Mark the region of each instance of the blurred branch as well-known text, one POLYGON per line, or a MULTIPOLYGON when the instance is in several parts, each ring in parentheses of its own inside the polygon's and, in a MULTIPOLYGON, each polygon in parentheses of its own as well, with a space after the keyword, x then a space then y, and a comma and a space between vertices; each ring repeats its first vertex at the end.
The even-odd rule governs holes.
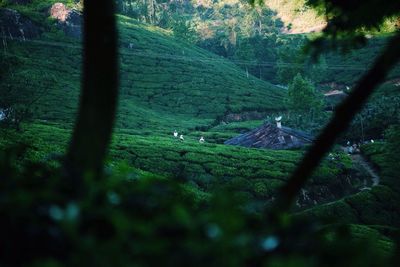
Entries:
POLYGON ((388 73, 396 64, 400 58, 400 32, 398 32, 388 43, 382 54, 376 60, 371 68, 358 83, 352 92, 336 110, 333 118, 318 137, 297 168, 286 185, 281 189, 280 196, 277 203, 278 212, 284 212, 289 210, 294 201, 301 189, 305 184, 307 180, 316 169, 326 153, 331 149, 339 135, 346 130, 354 117, 361 109, 375 89, 384 79, 388 73))
POLYGON ((313 8, 326 17, 328 21, 328 25, 324 30, 324 34, 327 36, 335 36, 339 34, 346 34, 351 35, 360 31, 380 30, 384 22, 387 18, 399 16, 400 14, 400 1, 396 0, 386 0, 384 5, 381 1, 373 0, 366 0, 362 1, 356 0, 306 0, 307 5, 313 8))

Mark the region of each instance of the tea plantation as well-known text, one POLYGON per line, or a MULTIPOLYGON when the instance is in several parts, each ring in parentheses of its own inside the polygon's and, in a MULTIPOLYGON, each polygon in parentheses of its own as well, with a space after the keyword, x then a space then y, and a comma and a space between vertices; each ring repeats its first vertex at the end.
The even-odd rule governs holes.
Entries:
MULTIPOLYGON (((166 133, 172 132, 174 128, 183 129, 207 128, 218 118, 227 113, 252 110, 268 112, 284 109, 283 99, 284 91, 266 82, 251 76, 247 77, 243 71, 233 64, 204 50, 174 39, 168 31, 142 24, 130 18, 119 16, 120 54, 120 95, 117 128, 132 129, 137 133, 161 132, 166 133)), ((79 96, 81 56, 82 50, 78 41, 64 37, 60 39, 51 34, 39 40, 13 41, 9 39, 5 59, 5 69, 13 69, 5 72, 0 85, 24 92, 26 96, 35 95, 37 89, 43 90, 37 103, 34 118, 71 124, 75 116, 79 96)))

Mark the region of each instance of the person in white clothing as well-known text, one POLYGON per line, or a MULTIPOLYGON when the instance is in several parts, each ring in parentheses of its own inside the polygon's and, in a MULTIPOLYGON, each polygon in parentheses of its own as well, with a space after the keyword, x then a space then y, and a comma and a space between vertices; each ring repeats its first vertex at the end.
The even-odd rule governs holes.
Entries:
POLYGON ((202 135, 199 140, 199 143, 204 143, 205 141, 204 137, 202 135))
POLYGON ((175 130, 173 134, 176 139, 178 136, 178 132, 175 130))
POLYGON ((184 141, 184 138, 182 134, 181 133, 180 138, 179 136, 180 141, 184 141))

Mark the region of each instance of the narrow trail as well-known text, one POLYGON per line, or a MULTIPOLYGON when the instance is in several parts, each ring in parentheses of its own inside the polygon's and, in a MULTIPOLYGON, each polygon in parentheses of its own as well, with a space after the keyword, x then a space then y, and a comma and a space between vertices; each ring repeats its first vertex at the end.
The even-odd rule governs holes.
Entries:
MULTIPOLYGON (((360 188, 358 192, 350 194, 334 200, 327 202, 323 203, 317 203, 320 205, 329 206, 327 205, 332 205, 336 204, 339 200, 345 200, 349 197, 354 196, 361 193, 366 190, 371 190, 372 187, 377 186, 380 184, 381 179, 374 167, 362 154, 349 154, 353 164, 362 168, 366 173, 370 177, 365 177, 366 179, 364 181, 364 186, 360 188), (368 182, 366 181, 369 180, 368 182)), ((343 151, 347 154, 347 149, 346 147, 342 147, 343 151)), ((304 196, 304 190, 302 193, 303 193, 304 196)))
POLYGON ((372 182, 372 186, 376 186, 379 185, 380 181, 380 178, 376 171, 375 171, 373 167, 362 155, 358 154, 357 154, 350 155, 350 156, 353 162, 359 165, 370 175, 372 182))
MULTIPOLYGON (((380 177, 371 163, 368 162, 362 154, 350 154, 349 156, 351 157, 353 164, 360 166, 371 178, 371 183, 372 181, 371 187, 376 186, 380 184, 380 177)), ((363 188, 360 189, 362 190, 369 189, 371 188, 366 186, 368 185, 366 183, 363 188)), ((343 146, 342 145, 342 149, 346 154, 347 152, 347 148, 343 146)))

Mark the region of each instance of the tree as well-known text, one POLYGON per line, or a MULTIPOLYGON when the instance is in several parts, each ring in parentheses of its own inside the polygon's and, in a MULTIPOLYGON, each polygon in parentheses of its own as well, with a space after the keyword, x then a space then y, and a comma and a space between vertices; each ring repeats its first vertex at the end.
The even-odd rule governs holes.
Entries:
POLYGON ((279 49, 278 54, 278 59, 276 65, 277 76, 279 83, 284 84, 289 84, 293 80, 295 76, 299 73, 303 74, 304 68, 304 60, 305 56, 302 52, 303 40, 296 44, 288 44, 284 45, 279 49))
POLYGON ((255 58, 255 54, 254 49, 250 42, 249 43, 249 39, 245 38, 247 39, 241 39, 239 45, 236 50, 234 57, 235 59, 239 60, 239 64, 243 67, 246 71, 247 76, 249 76, 249 64, 245 63, 242 65, 240 62, 241 61, 247 61, 247 60, 255 58))
POLYGON ((261 79, 265 79, 271 82, 276 76, 273 68, 271 68, 268 62, 276 62, 276 52, 275 48, 277 40, 277 36, 274 34, 270 34, 272 35, 262 37, 258 35, 251 38, 250 41, 253 47, 254 51, 254 55, 258 65, 256 69, 252 72, 253 75, 258 77, 261 79))
POLYGON ((326 75, 326 72, 328 67, 324 56, 320 56, 318 62, 309 62, 306 66, 306 76, 316 84, 323 82, 326 75))
POLYGON ((172 15, 174 16, 168 18, 168 20, 164 26, 168 28, 172 29, 173 32, 175 36, 184 40, 191 43, 196 43, 198 39, 198 37, 197 32, 196 32, 194 23, 190 20, 178 15, 172 15))
POLYGON ((312 83, 308 80, 303 78, 301 74, 297 74, 288 88, 287 102, 291 110, 298 112, 304 113, 308 113, 312 111, 320 110, 322 107, 322 98, 318 94, 315 89, 312 83))

